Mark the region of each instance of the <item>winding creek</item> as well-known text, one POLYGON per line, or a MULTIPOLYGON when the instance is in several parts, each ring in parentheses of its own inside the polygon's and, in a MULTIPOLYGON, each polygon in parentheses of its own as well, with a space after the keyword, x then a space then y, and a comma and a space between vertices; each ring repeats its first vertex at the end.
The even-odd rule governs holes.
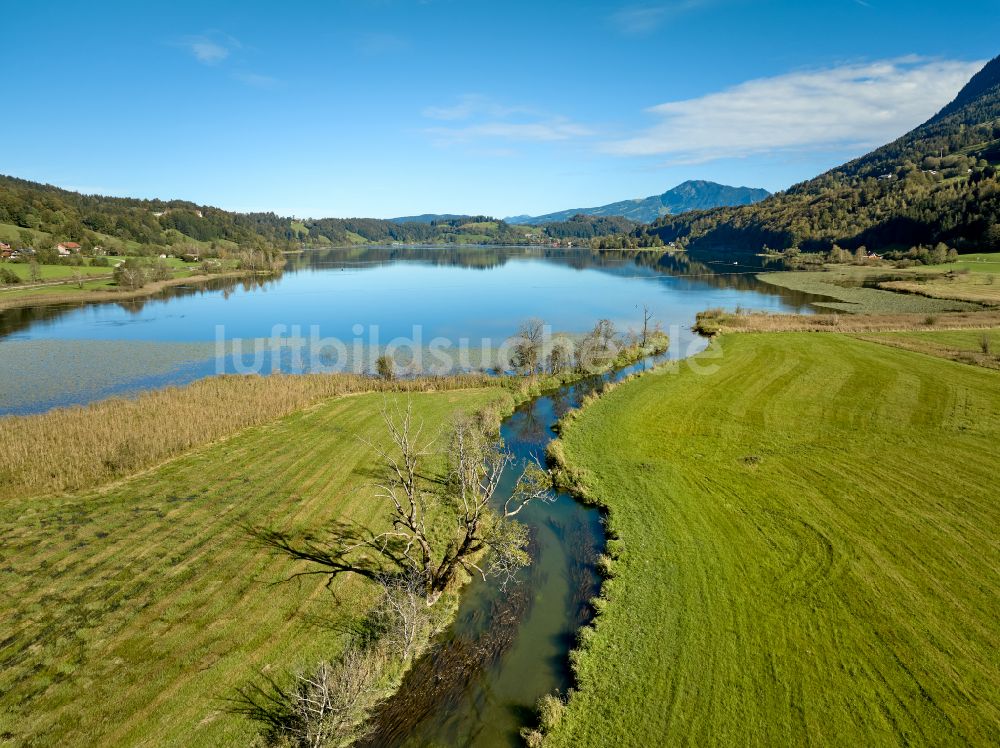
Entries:
MULTIPOLYGON (((522 572, 520 581, 504 590, 475 578, 464 590, 456 620, 412 667, 400 688, 374 715, 371 733, 361 745, 376 747, 437 745, 503 747, 523 745, 520 728, 534 725, 536 701, 545 693, 564 692, 572 685, 569 657, 578 629, 592 618, 589 602, 599 592, 600 580, 595 563, 604 546, 605 537, 600 510, 582 504, 564 493, 555 493, 553 503, 528 505, 520 519, 532 530, 532 565, 522 572)), ((543 458, 546 447, 555 436, 554 425, 569 409, 578 407, 585 396, 607 383, 679 355, 674 345, 668 352, 601 376, 590 378, 543 394, 521 405, 502 425, 502 437, 516 458, 497 496, 500 505, 510 494, 515 478, 528 459, 543 458)), ((705 346, 703 341, 684 350, 688 354, 705 346)))

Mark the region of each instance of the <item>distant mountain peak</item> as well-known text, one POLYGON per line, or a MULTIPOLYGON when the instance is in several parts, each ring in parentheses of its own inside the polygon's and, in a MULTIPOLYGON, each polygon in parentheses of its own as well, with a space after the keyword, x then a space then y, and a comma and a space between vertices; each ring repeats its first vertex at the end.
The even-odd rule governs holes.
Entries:
POLYGON ((770 193, 764 189, 728 186, 705 180, 688 180, 661 194, 644 198, 636 198, 590 208, 578 208, 537 216, 522 215, 506 218, 507 222, 515 224, 536 224, 566 221, 577 215, 601 217, 620 216, 639 223, 649 223, 665 215, 718 207, 753 204, 768 197, 770 193))

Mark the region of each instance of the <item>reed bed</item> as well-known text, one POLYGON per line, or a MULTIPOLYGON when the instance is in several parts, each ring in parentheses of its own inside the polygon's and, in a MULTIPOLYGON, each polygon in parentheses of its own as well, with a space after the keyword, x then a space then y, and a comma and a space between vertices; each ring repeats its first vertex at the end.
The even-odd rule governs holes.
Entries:
POLYGON ((320 375, 221 376, 201 380, 190 385, 147 392, 133 398, 113 398, 84 406, 58 409, 43 414, 0 418, 0 499, 79 490, 107 483, 157 464, 189 450, 222 439, 248 427, 259 426, 333 397, 366 392, 426 392, 501 386, 522 395, 538 385, 537 380, 476 374, 392 380, 387 381, 356 374, 320 375))
POLYGON ((970 312, 953 312, 933 314, 826 314, 806 315, 757 313, 749 314, 736 314, 717 309, 712 309, 698 314, 695 329, 703 334, 712 335, 724 332, 828 332, 849 333, 872 332, 899 332, 921 330, 984 329, 1000 326, 1000 312, 994 311, 970 312))

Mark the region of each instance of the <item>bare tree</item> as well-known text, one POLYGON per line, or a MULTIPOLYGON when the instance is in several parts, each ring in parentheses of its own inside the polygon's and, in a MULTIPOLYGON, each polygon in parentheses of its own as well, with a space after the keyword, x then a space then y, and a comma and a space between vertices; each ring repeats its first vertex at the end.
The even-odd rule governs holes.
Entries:
POLYGON ((382 408, 391 446, 366 441, 382 462, 383 478, 377 485, 377 494, 390 505, 389 530, 368 536, 354 534, 347 543, 343 535, 333 548, 324 548, 312 541, 297 544, 286 535, 270 530, 251 530, 252 534, 267 546, 314 565, 302 574, 326 574, 332 578, 342 573, 357 573, 378 581, 383 572, 415 579, 427 607, 433 605, 463 571, 488 579, 495 578, 504 586, 530 561, 526 549, 529 535, 523 525, 512 519, 533 501, 552 501, 550 475, 535 461, 530 461, 501 505, 497 496, 502 474, 515 459, 503 443, 494 414, 455 417, 447 444, 448 473, 443 480, 434 480, 425 469, 438 439, 424 435, 422 424, 415 423, 410 403, 405 410, 382 408), (453 515, 454 521, 432 523, 432 518, 440 518, 442 511, 453 515), (382 563, 382 569, 368 557, 372 551, 382 563))
POLYGON ((529 562, 526 552, 527 534, 523 527, 511 519, 533 500, 551 500, 549 475, 536 463, 529 463, 502 506, 495 510, 493 503, 504 470, 515 458, 506 450, 496 424, 487 423, 488 417, 455 417, 449 442, 449 471, 443 496, 444 503, 458 515, 451 533, 439 540, 428 532, 428 513, 436 501, 436 495, 428 489, 421 469, 434 440, 421 442, 422 425, 414 425, 410 403, 405 410, 394 415, 384 408, 383 415, 394 449, 370 444, 383 461, 386 479, 379 485, 379 494, 393 506, 392 529, 363 543, 383 553, 388 540, 397 539, 405 543, 401 553, 408 571, 414 573, 422 580, 428 605, 433 605, 461 570, 480 575, 484 580, 495 575, 505 585, 516 570, 529 562), (486 555, 485 563, 475 560, 484 551, 486 555))
POLYGON ((115 267, 114 276, 115 285, 131 290, 135 290, 144 286, 147 281, 147 276, 145 264, 133 258, 129 258, 115 267))
POLYGON ((381 598, 375 612, 375 619, 381 626, 382 632, 381 643, 395 652, 402 661, 406 661, 416 654, 416 650, 430 626, 431 621, 424 598, 423 582, 419 575, 412 573, 405 574, 380 574, 377 580, 381 589, 381 598))
POLYGON ((650 324, 653 320, 654 316, 648 305, 644 303, 642 306, 643 316, 643 323, 641 337, 641 347, 646 348, 648 337, 650 330, 650 324))
POLYGON ((239 689, 229 710, 265 724, 267 744, 311 748, 344 744, 358 738, 365 731, 359 725, 378 697, 378 679, 383 669, 385 654, 381 650, 350 645, 337 661, 323 661, 314 671, 298 673, 289 688, 272 679, 263 685, 251 684, 239 689))

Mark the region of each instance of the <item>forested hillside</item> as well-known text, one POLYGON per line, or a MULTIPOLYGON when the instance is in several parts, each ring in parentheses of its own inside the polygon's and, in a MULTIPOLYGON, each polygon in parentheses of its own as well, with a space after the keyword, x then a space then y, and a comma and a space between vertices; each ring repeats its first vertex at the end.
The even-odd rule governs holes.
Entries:
POLYGON ((871 249, 905 248, 943 242, 962 251, 1000 250, 1000 185, 997 166, 1000 161, 1000 56, 986 65, 941 112, 913 131, 871 153, 754 205, 697 212, 658 220, 651 228, 666 242, 680 240, 690 248, 748 250, 800 248, 807 251, 826 250, 837 244, 850 250, 864 245, 871 249))
POLYGON ((230 242, 248 247, 281 246, 295 237, 289 221, 270 214, 239 214, 183 201, 145 200, 85 195, 8 176, 0 176, 0 223, 21 228, 20 243, 36 245, 44 241, 74 241, 85 245, 113 245, 128 242, 155 247, 179 244, 187 240, 198 242, 230 242))
POLYGON ((270 213, 238 213, 179 200, 164 201, 85 195, 8 176, 0 176, 0 225, 8 228, 0 237, 22 246, 45 250, 45 244, 74 240, 87 248, 98 245, 110 249, 128 246, 134 252, 136 243, 150 252, 197 243, 200 253, 209 253, 213 247, 238 245, 245 248, 293 249, 303 246, 325 246, 373 243, 480 244, 537 244, 625 233, 635 230, 637 223, 619 218, 576 218, 546 226, 514 226, 488 216, 465 216, 419 217, 412 221, 353 218, 294 219, 270 213))

